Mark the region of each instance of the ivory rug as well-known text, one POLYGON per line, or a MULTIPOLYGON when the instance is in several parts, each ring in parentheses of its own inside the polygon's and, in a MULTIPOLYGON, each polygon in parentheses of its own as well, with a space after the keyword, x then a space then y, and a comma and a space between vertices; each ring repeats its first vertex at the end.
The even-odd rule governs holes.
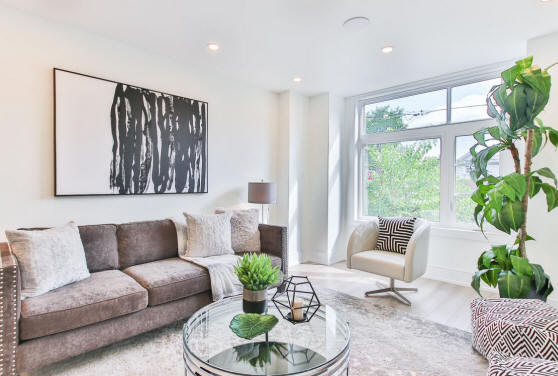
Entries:
MULTIPOLYGON (((428 376, 442 375, 461 376, 485 375, 488 366, 486 361, 471 348, 471 334, 467 332, 422 319, 405 312, 370 301, 360 299, 328 289, 317 288, 321 302, 332 306, 344 314, 351 328, 351 346, 350 375, 385 376, 389 375, 428 376)), ((145 334, 53 365, 29 374, 30 376, 45 375, 81 376, 106 375, 169 375, 184 376, 182 353, 182 322, 180 322, 145 334)))

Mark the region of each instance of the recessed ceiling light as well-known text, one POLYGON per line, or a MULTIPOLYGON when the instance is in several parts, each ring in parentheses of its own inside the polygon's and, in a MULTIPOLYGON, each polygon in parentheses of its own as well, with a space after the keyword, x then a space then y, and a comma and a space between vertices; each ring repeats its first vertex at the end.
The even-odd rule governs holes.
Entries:
POLYGON ((212 51, 216 51, 220 48, 218 44, 212 42, 207 44, 207 48, 212 51))
POLYGON ((388 54, 392 52, 393 50, 393 46, 384 46, 381 50, 383 53, 388 54))
POLYGON ((293 82, 298 83, 302 81, 302 78, 300 77, 294 77, 292 80, 293 82))
POLYGON ((343 27, 348 30, 358 31, 363 29, 368 25, 369 21, 370 20, 366 17, 362 16, 355 16, 357 17, 352 17, 348 19, 343 22, 343 27))

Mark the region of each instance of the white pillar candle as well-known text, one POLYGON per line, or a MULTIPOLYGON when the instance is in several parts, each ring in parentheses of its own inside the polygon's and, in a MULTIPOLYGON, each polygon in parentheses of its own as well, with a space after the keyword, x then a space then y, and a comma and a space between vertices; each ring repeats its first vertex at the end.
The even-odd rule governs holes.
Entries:
POLYGON ((294 321, 302 321, 303 319, 303 311, 302 307, 304 302, 300 299, 295 299, 293 302, 291 309, 291 314, 294 321))

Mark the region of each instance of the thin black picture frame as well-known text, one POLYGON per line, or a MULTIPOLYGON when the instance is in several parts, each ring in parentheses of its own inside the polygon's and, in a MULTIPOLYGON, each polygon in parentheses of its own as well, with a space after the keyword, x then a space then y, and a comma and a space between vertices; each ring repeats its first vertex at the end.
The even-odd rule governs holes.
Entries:
POLYGON ((205 194, 209 193, 209 103, 205 101, 165 92, 136 85, 126 83, 82 73, 55 67, 53 69, 53 140, 54 172, 54 197, 94 197, 98 196, 117 197, 127 197, 155 195, 161 196, 170 195, 180 195, 205 194), (207 120, 206 125, 206 180, 204 192, 168 192, 160 193, 154 192, 121 194, 117 193, 60 194, 57 191, 58 174, 57 169, 57 138, 56 127, 57 123, 56 108, 56 71, 64 72, 108 82, 130 86, 159 93, 197 101, 206 104, 206 116, 207 120))

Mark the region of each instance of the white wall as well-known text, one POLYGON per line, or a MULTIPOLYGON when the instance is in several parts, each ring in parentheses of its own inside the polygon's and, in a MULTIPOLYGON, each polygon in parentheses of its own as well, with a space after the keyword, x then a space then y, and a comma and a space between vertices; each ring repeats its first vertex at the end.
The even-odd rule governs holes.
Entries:
MULTIPOLYGON (((116 222, 162 218, 179 214, 184 210, 192 212, 210 212, 217 206, 226 206, 247 201, 247 181, 263 179, 277 181, 280 167, 279 158, 278 95, 205 72, 191 71, 183 64, 83 31, 63 26, 0 6, 0 124, 0 230, 22 226, 55 225, 74 220, 81 224, 116 222), (209 194, 89 197, 53 197, 53 66, 206 101, 209 103, 209 194)), ((280 222, 283 201, 271 207, 271 223, 280 222)))
MULTIPOLYGON (((529 203, 527 223, 528 233, 537 240, 526 243, 527 253, 531 261, 542 265, 553 281, 555 288, 558 288, 558 239, 554 233, 558 228, 558 209, 548 213, 544 194, 542 192, 529 203)), ((548 35, 539 37, 529 40, 527 44, 527 53, 534 56, 534 63, 544 68, 558 61, 558 32, 548 35)), ((552 77, 552 84, 549 103, 540 117, 546 125, 558 129, 558 65, 549 71, 552 77)), ((534 158, 533 168, 548 167, 558 174, 558 151, 549 142, 541 153, 534 158)), ((551 295, 554 301, 558 302, 558 292, 551 295)))

